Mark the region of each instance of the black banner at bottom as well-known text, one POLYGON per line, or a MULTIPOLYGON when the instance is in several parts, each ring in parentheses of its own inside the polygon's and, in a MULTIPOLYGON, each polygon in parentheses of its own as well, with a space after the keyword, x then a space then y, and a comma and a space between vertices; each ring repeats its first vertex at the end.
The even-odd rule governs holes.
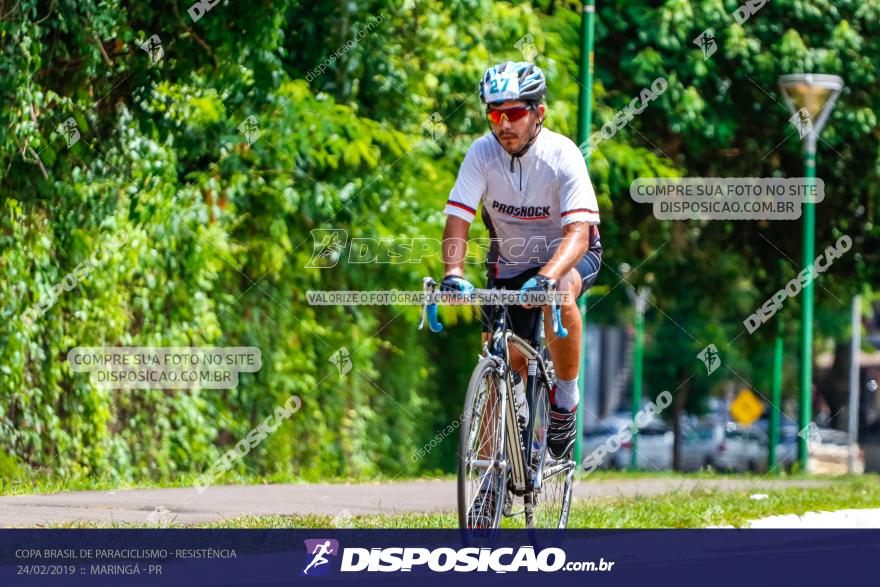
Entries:
POLYGON ((471 540, 454 530, 196 530, 174 529, 140 530, 91 530, 61 529, 57 530, 0 530, 0 586, 132 585, 147 586, 338 584, 347 582, 370 585, 404 585, 415 580, 421 585, 507 585, 522 584, 583 585, 633 585, 637 584, 734 586, 769 585, 831 585, 844 579, 848 587, 879 584, 880 530, 571 530, 560 533, 534 533, 510 530, 471 540))

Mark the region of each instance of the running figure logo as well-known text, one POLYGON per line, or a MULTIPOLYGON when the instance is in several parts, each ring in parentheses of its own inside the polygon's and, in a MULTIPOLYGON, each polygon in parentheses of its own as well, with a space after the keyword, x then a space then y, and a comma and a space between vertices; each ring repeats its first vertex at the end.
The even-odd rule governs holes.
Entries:
POLYGON ((703 361, 707 369, 707 374, 710 375, 714 372, 721 363, 720 355, 715 344, 709 344, 696 356, 703 361))
POLYGON ((713 31, 711 29, 707 29, 692 41, 694 44, 701 48, 705 60, 709 59, 717 50, 717 44, 715 40, 713 31))
POLYGON ((333 539, 308 539, 303 542, 305 542, 307 554, 311 557, 308 563, 301 573, 305 576, 319 576, 328 574, 330 567, 326 564, 330 562, 327 556, 338 556, 339 550, 339 544, 337 540, 333 539))
POLYGON ((788 119, 790 122, 795 125, 798 130, 799 134, 802 139, 813 131, 813 126, 809 112, 806 108, 802 108, 788 119))

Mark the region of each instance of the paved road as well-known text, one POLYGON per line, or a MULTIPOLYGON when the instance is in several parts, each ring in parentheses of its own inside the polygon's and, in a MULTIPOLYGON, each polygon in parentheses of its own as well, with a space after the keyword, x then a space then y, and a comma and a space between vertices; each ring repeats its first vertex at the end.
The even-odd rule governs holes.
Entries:
MULTIPOLYGON (((456 483, 451 480, 420 480, 413 481, 367 484, 307 484, 215 486, 200 494, 193 488, 146 489, 72 492, 44 495, 0 496, 0 527, 35 527, 75 521, 145 523, 169 521, 187 525, 253 515, 312 513, 338 516, 383 513, 455 511, 456 483)), ((782 486, 821 486, 827 482, 809 480, 787 481, 772 480, 639 478, 580 482, 574 489, 575 498, 627 496, 648 496, 680 490, 690 490, 700 487, 724 490, 753 489, 769 489, 782 486)))

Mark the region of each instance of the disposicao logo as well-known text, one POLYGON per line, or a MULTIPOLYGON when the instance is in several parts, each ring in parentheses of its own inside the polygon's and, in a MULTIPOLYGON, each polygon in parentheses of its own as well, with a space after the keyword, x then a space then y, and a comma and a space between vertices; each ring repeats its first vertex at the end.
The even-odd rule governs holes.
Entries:
POLYGON ((374 572, 387 573, 420 571, 427 570, 433 572, 492 572, 497 573, 575 571, 609 571, 615 563, 602 560, 597 564, 593 562, 566 562, 566 552, 559 548, 545 548, 537 551, 531 546, 492 548, 465 547, 461 548, 382 547, 362 548, 354 547, 340 548, 338 540, 324 538, 305 540, 308 561, 300 576, 319 576, 329 574, 331 567, 341 572, 374 572), (340 566, 330 565, 330 557, 338 558, 340 566))
POLYGON ((411 572, 413 568, 426 566, 431 572, 484 572, 491 571, 497 573, 516 572, 521 570, 535 572, 552 572, 562 569, 566 562, 566 554, 561 548, 546 548, 537 553, 532 546, 517 547, 517 549, 506 547, 496 549, 471 547, 461 548, 440 548, 432 549, 415 547, 363 548, 345 548, 340 569, 343 572, 411 572))
POLYGON ((301 574, 304 576, 320 576, 325 575, 330 571, 329 556, 336 557, 339 553, 339 542, 334 539, 305 539, 306 550, 309 557, 309 561, 301 574))

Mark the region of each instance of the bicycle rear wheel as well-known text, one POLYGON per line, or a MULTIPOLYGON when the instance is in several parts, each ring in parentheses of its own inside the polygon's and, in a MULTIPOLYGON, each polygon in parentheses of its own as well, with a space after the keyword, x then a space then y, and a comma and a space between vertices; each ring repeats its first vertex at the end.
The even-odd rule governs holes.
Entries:
POLYGON ((459 524, 461 529, 498 528, 501 520, 507 480, 507 471, 505 463, 503 416, 504 405, 501 401, 501 379, 494 357, 484 357, 474 370, 467 390, 460 434, 458 471, 458 504, 459 524))

